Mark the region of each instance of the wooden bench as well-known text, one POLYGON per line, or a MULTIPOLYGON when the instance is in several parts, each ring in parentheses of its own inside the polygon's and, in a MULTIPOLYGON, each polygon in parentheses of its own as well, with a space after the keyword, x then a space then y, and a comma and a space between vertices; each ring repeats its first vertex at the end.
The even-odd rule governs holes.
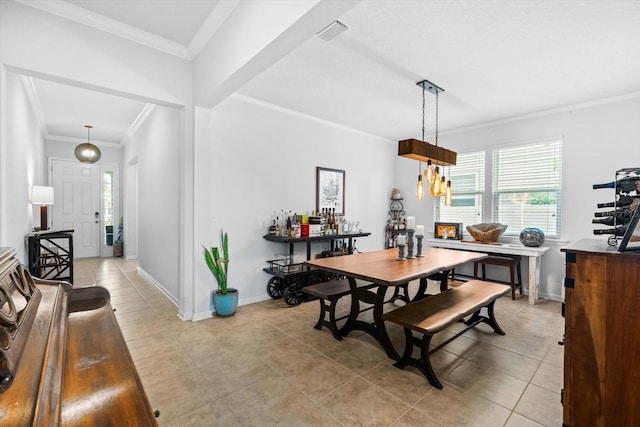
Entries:
POLYGON ((510 287, 500 284, 476 280, 472 280, 456 287, 409 304, 384 314, 382 319, 398 324, 404 328, 405 338, 405 352, 395 366, 401 369, 408 365, 414 367, 422 372, 433 386, 442 389, 442 385, 433 371, 430 361, 429 356, 443 347, 450 342, 480 323, 485 323, 492 327, 495 333, 504 335, 494 316, 494 304, 496 300, 510 291, 510 287), (465 323, 467 327, 452 337, 430 351, 429 346, 432 336, 469 315, 473 315, 465 323), (420 360, 412 357, 414 346, 420 347, 420 360), (412 331, 423 334, 422 338, 414 338, 412 331), (487 315, 480 315, 481 309, 487 307, 487 315))
MULTIPOLYGON (((320 283, 304 287, 302 291, 313 296, 317 297, 320 302, 320 314, 319 319, 314 328, 320 331, 323 326, 327 327, 332 333, 335 339, 342 340, 342 337, 337 327, 337 322, 349 316, 336 318, 335 312, 338 299, 351 293, 351 291, 348 279, 338 280, 320 283), (326 313, 329 313, 329 320, 326 320, 326 313)), ((360 280, 356 280, 357 289, 368 289, 378 286, 372 283, 360 280)), ((370 309, 366 307, 363 311, 370 309)))

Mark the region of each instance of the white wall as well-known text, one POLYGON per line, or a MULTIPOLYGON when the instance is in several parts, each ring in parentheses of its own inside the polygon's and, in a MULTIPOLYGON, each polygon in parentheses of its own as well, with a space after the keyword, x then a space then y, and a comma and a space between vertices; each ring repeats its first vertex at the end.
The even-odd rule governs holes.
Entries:
MULTIPOLYGON (((181 111, 166 107, 156 107, 143 124, 138 128, 125 148, 123 163, 128 164, 137 158, 138 186, 138 266, 177 303, 180 299, 179 263, 180 203, 180 145, 181 111)), ((124 180, 129 179, 126 175, 130 170, 126 168, 124 180)), ((125 248, 128 241, 124 241, 125 248)), ((126 193, 124 199, 128 200, 126 193)))
POLYGON ((6 138, 2 148, 1 171, 2 188, 3 193, 0 202, 3 206, 3 219, 0 231, 0 246, 14 247, 22 263, 26 265, 28 261, 25 250, 25 235, 33 230, 34 225, 40 221, 39 207, 34 207, 30 203, 31 186, 36 185, 46 185, 45 167, 43 150, 43 138, 34 113, 20 76, 16 74, 7 72, 5 81, 6 123, 6 138))
MULTIPOLYGON (((316 166, 346 170, 346 218, 360 221, 360 227, 372 233, 369 237, 357 239, 357 247, 363 251, 383 249, 384 231, 393 179, 396 147, 393 142, 332 125, 294 113, 264 105, 234 94, 211 111, 211 134, 209 142, 196 136, 196 230, 195 249, 196 253, 194 317, 209 316, 208 292, 215 287, 215 282, 205 267, 201 245, 218 245, 220 227, 229 233, 230 267, 230 285, 239 289, 241 304, 267 299, 266 284, 270 276, 262 271, 268 259, 288 250, 287 246, 263 240, 275 210, 285 209, 300 213, 310 212, 315 209, 316 166)), ((306 246, 301 244, 295 248, 298 254, 306 255, 306 246)), ((328 248, 328 244, 313 245, 316 251, 328 248)), ((198 116, 206 123, 207 118, 198 116)))
MULTIPOLYGON (((636 97, 598 105, 584 106, 567 111, 482 126, 476 129, 441 135, 438 144, 462 153, 496 145, 528 141, 557 136, 563 136, 563 188, 561 238, 557 240, 547 239, 546 245, 552 247, 543 257, 542 277, 540 287, 540 296, 560 299, 562 295, 562 281, 564 277, 564 257, 560 250, 569 241, 575 241, 584 238, 594 238, 593 229, 598 228, 591 223, 597 203, 613 201, 614 195, 612 190, 592 190, 592 184, 612 181, 615 177, 615 171, 622 168, 640 167, 640 150, 637 145, 640 132, 640 98, 636 97)), ((433 200, 428 196, 421 202, 415 201, 414 186, 417 179, 417 168, 414 161, 398 158, 396 163, 398 169, 397 178, 409 206, 407 212, 419 211, 428 229, 433 229, 433 200)), ((493 277, 507 279, 506 268, 494 270, 493 277)), ((526 277, 527 269, 524 264, 523 273, 526 277)))

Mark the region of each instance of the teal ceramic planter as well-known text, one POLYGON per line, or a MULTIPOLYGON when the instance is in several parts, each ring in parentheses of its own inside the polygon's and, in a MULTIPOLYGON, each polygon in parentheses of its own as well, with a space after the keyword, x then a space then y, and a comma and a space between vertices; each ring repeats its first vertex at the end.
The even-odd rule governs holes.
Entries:
POLYGON ((238 303, 238 293, 237 289, 227 288, 227 294, 223 294, 217 290, 211 292, 211 300, 210 307, 211 311, 215 311, 216 315, 221 317, 225 317, 234 315, 236 311, 238 303))

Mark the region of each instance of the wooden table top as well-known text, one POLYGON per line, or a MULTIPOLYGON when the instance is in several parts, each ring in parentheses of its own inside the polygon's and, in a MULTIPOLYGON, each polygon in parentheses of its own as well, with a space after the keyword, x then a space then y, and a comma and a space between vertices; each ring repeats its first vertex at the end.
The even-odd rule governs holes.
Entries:
POLYGON ((398 253, 397 247, 384 250, 355 254, 347 256, 330 257, 306 261, 306 264, 328 271, 388 286, 397 286, 445 270, 450 270, 460 265, 487 257, 486 253, 435 248, 427 248, 423 251, 424 257, 400 261, 396 260, 398 253))

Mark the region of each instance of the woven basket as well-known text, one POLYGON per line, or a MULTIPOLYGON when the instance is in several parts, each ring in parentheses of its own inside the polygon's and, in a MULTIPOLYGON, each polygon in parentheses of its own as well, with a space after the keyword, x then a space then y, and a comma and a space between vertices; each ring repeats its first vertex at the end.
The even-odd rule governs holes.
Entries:
POLYGON ((483 242, 496 242, 503 233, 507 229, 508 225, 504 225, 499 223, 482 223, 465 227, 467 230, 476 241, 483 242))

